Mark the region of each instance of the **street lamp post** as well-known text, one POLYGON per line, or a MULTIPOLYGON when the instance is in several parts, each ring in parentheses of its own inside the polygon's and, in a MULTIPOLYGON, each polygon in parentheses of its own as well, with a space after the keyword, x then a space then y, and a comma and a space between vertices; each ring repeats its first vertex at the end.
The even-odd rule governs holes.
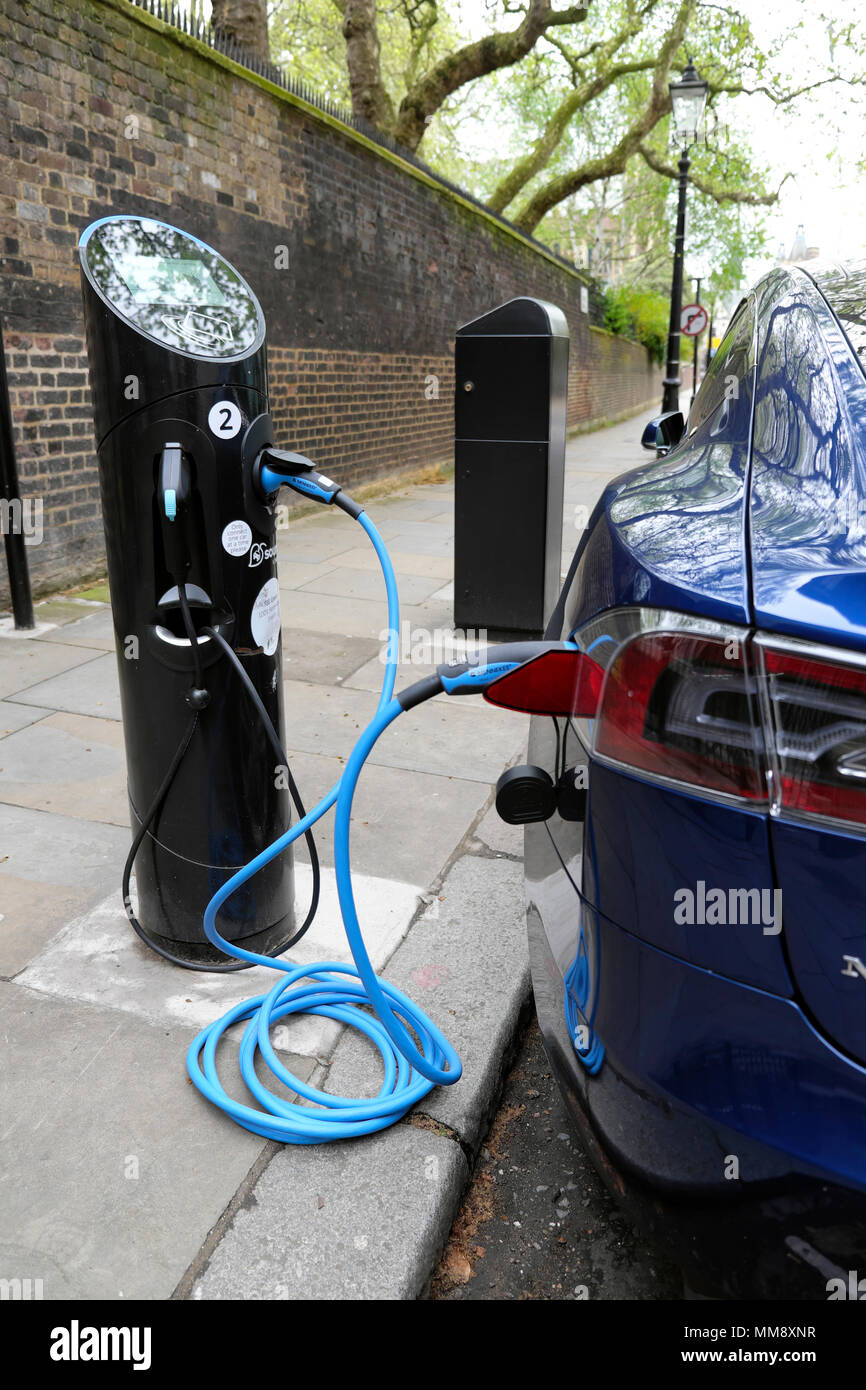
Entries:
POLYGON ((679 183, 666 374, 663 383, 662 412, 679 410, 681 318, 683 281, 683 266, 687 188, 690 165, 689 150, 698 138, 708 90, 708 83, 701 79, 690 57, 680 81, 669 83, 672 107, 672 123, 674 138, 683 143, 678 165, 679 183))

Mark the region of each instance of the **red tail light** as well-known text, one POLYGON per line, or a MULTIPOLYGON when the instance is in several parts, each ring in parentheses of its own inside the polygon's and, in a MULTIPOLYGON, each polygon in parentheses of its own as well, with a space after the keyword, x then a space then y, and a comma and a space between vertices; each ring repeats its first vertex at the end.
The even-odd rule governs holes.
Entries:
POLYGON ((537 715, 569 716, 589 755, 603 762, 714 796, 736 798, 754 807, 769 800, 774 813, 799 818, 822 818, 866 827, 866 657, 705 620, 657 609, 627 608, 607 611, 579 629, 580 652, 548 652, 496 681, 485 694, 491 703, 537 715))
POLYGON ((811 655, 802 649, 779 650, 761 641, 767 711, 772 733, 776 810, 822 816, 866 825, 866 669, 811 655))
POLYGON ((604 669, 584 653, 568 651, 551 651, 534 658, 492 683, 484 693, 485 699, 497 706, 532 714, 591 718, 595 715, 604 677, 604 669))
POLYGON ((638 770, 727 794, 759 801, 767 794, 760 759, 762 741, 754 697, 754 682, 747 669, 744 643, 736 638, 715 638, 682 631, 640 634, 620 648, 608 669, 595 735, 595 753, 638 770))

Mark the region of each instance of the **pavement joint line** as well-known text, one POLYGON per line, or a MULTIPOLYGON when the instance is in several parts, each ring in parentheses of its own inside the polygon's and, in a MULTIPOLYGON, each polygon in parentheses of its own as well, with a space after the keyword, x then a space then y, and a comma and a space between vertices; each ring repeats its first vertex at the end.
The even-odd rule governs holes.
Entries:
POLYGON ((428 1114, 422 1110, 414 1109, 399 1123, 426 1132, 434 1133, 439 1137, 447 1139, 460 1146, 467 1160, 471 1161, 469 1146, 465 1144, 458 1131, 444 1122, 428 1114))
POLYGON ((178 1301, 189 1300, 195 1282, 206 1270, 212 1256, 239 1211, 251 1204, 256 1186, 263 1172, 284 1146, 275 1140, 265 1140, 261 1151, 205 1238, 199 1249, 169 1296, 168 1301, 178 1301))

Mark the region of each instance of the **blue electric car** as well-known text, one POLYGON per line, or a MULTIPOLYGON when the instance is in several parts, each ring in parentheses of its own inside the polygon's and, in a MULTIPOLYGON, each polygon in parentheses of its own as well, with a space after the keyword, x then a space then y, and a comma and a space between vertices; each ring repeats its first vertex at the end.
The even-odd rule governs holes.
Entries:
POLYGON ((535 1000, 548 1054, 570 1108, 605 1179, 630 1211, 683 1265, 691 1287, 721 1296, 775 1298, 866 1297, 866 360, 866 269, 837 269, 812 276, 801 269, 773 270, 739 306, 684 424, 679 416, 652 423, 644 440, 664 455, 608 485, 582 538, 546 636, 572 639, 601 668, 594 717, 532 718, 529 761, 549 774, 558 795, 554 813, 525 827, 527 912, 535 1000))

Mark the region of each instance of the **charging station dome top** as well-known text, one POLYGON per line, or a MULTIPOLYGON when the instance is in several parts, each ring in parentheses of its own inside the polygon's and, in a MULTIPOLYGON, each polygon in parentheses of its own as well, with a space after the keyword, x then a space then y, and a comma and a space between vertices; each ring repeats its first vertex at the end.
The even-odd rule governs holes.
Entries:
POLYGON ((110 309, 144 336, 181 355, 227 362, 244 358, 261 346, 265 335, 265 319, 257 299, 248 284, 222 256, 192 235, 153 219, 120 214, 94 222, 84 231, 78 248, 85 277, 110 309))

